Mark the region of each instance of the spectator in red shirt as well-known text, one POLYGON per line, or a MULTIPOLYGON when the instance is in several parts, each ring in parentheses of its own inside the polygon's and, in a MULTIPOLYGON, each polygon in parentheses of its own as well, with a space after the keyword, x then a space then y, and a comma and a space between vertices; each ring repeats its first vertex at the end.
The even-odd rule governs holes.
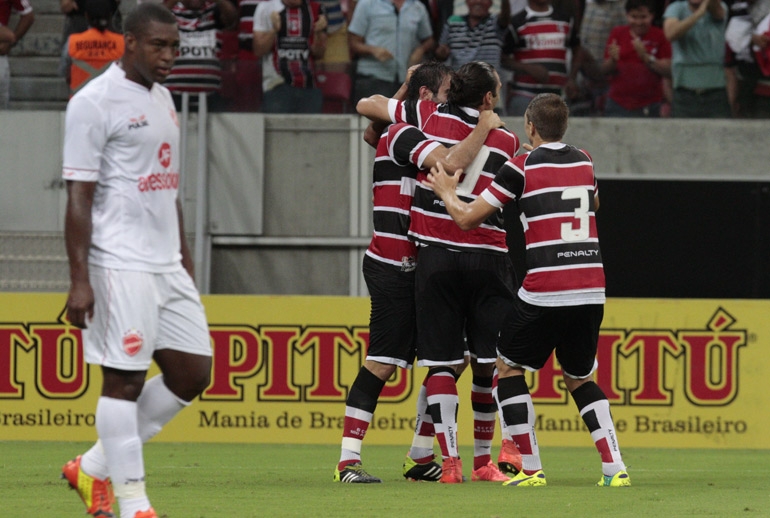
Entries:
POLYGON ((616 27, 611 32, 605 49, 602 73, 609 75, 610 84, 605 107, 605 115, 617 117, 659 117, 661 106, 664 101, 664 78, 671 78, 671 45, 660 28, 653 26, 654 10, 651 0, 627 0, 625 7, 628 24, 616 27))

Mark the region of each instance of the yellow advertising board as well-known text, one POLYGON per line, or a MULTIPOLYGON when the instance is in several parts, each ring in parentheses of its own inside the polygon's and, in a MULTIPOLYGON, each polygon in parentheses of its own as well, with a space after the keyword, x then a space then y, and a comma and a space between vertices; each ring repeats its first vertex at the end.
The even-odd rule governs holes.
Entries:
MULTIPOLYGON (((770 342, 770 302, 741 300, 609 299, 599 342, 597 380, 610 400, 622 446, 667 447, 769 448, 766 431, 770 426, 766 381, 770 376, 770 364, 765 353, 770 342)), ((161 441, 337 444, 340 440, 347 393, 364 359, 368 341, 369 302, 367 298, 271 296, 204 296, 210 328, 213 357, 212 382, 202 396, 170 423, 156 439, 161 441)), ((64 294, 1 294, 0 299, 0 440, 95 440, 94 411, 101 383, 99 368, 84 364, 79 331, 60 320, 65 300, 64 294)), ((540 445, 586 446, 592 443, 562 380, 558 364, 552 363, 528 378, 537 414, 536 426, 540 445)), ((385 388, 366 438, 367 444, 411 444, 417 392, 426 371, 417 367, 411 371, 399 370, 385 388)), ((459 443, 472 444, 472 420, 469 372, 460 379, 459 443)))

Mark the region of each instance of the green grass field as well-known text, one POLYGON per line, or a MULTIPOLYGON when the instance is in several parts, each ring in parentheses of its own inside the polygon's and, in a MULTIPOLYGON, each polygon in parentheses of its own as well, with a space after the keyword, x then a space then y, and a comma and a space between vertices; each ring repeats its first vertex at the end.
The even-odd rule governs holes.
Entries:
MULTIPOLYGON (((148 493, 160 516, 170 518, 345 517, 548 517, 553 516, 590 517, 770 516, 770 452, 759 450, 720 450, 626 449, 623 454, 634 486, 629 488, 599 488, 593 486, 600 477, 599 455, 591 448, 544 448, 541 453, 549 485, 544 488, 505 488, 495 483, 469 483, 458 485, 406 482, 401 476, 401 464, 406 447, 365 446, 364 466, 385 481, 378 485, 345 485, 332 482, 332 472, 338 457, 338 446, 149 443, 145 448, 148 493)), ((59 476, 61 464, 91 446, 87 443, 19 442, 0 442, 0 516, 19 518, 62 518, 83 516, 84 508, 76 495, 59 476)), ((467 464, 465 474, 470 477, 472 451, 460 450, 467 464)))

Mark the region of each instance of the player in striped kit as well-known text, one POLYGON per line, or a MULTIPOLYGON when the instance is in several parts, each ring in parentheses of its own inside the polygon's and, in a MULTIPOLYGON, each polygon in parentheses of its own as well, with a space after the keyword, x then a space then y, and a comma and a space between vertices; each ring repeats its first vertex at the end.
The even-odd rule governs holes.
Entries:
MULTIPOLYGON (((477 128, 463 141, 451 148, 429 141, 415 128, 406 124, 392 124, 382 135, 377 146, 373 174, 374 233, 363 261, 363 273, 371 298, 370 341, 365 362, 350 389, 347 400, 340 460, 334 474, 334 480, 346 483, 380 483, 380 479, 367 473, 361 464, 361 446, 384 385, 398 367, 410 369, 414 361, 416 334, 414 291, 414 273, 417 255, 416 245, 407 238, 413 194, 418 181, 418 171, 440 161, 447 161, 450 171, 468 166, 478 152, 490 131, 503 124, 492 111, 482 114, 477 128), (406 157, 402 160, 396 159, 396 155, 406 157)), ((416 71, 412 68, 406 82, 395 96, 422 100, 431 104, 445 100, 451 71, 447 66, 436 63, 420 66, 416 71)), ((429 445, 430 452, 416 462, 408 456, 404 466, 404 477, 418 480, 439 480, 442 467, 433 461, 433 432, 425 415, 425 404, 418 403, 418 421, 426 426, 417 425, 417 442, 429 445)))
MULTIPOLYGON (((409 234, 420 246, 420 258, 416 271, 416 293, 418 337, 418 365, 430 367, 425 383, 430 411, 443 456, 442 483, 462 483, 462 465, 459 457, 457 439, 457 410, 459 402, 456 384, 458 370, 464 365, 465 337, 472 356, 474 425, 474 459, 473 480, 507 480, 492 463, 490 456, 496 409, 492 393, 497 331, 512 302, 515 280, 507 249, 501 213, 492 214, 481 227, 471 232, 461 232, 448 217, 442 204, 429 188, 418 185, 412 207, 409 234)), ((501 85, 495 68, 485 62, 471 62, 460 67, 453 76, 447 104, 437 106, 433 103, 402 101, 375 96, 361 100, 357 106, 359 113, 375 120, 410 123, 418 127, 428 136, 447 145, 455 143, 474 129, 480 111, 492 110, 498 102, 501 85)), ((506 160, 512 158, 519 145, 518 137, 500 127, 491 132, 476 159, 466 170, 460 189, 464 199, 470 201, 483 191, 506 160)))
POLYGON ((533 99, 525 114, 525 128, 533 150, 506 163, 486 190, 470 204, 460 200, 455 191, 457 179, 444 173, 440 166, 425 181, 443 200, 450 215, 461 229, 474 229, 507 203, 516 202, 524 227, 528 270, 512 310, 507 317, 498 341, 499 401, 508 429, 522 454, 523 470, 504 484, 512 486, 546 486, 534 430, 535 413, 523 371, 541 369, 554 350, 563 371, 563 378, 595 443, 602 460, 603 476, 597 485, 616 487, 631 486, 622 458, 608 401, 602 390, 592 379, 597 365, 595 357, 605 298, 605 281, 595 219, 599 203, 598 190, 591 158, 586 152, 560 142, 567 128, 569 109, 556 94, 540 94, 533 99))

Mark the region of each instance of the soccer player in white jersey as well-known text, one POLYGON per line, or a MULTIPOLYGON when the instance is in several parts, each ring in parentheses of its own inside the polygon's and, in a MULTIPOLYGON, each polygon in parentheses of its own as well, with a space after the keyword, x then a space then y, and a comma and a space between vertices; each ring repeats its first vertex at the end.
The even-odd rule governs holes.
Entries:
POLYGON ((440 166, 425 182, 444 202, 448 213, 463 230, 475 228, 506 203, 516 203, 524 226, 528 270, 512 309, 506 317, 497 341, 498 399, 509 432, 522 455, 522 471, 503 484, 509 486, 546 486, 535 433, 535 415, 532 401, 524 375, 525 370, 535 371, 543 367, 554 351, 562 369, 565 385, 573 399, 601 457, 603 474, 598 486, 623 487, 632 485, 622 459, 609 403, 602 389, 593 381, 599 332, 605 300, 605 281, 595 217, 599 201, 592 160, 586 152, 560 142, 567 128, 569 109, 559 95, 547 93, 534 96, 525 113, 525 129, 531 144, 529 153, 515 157, 500 168, 493 182, 471 204, 460 200, 456 193, 458 174, 450 178, 440 166))
POLYGON ((124 24, 125 52, 123 58, 77 93, 67 105, 63 165, 68 195, 65 223, 65 238, 70 267, 71 284, 67 304, 67 319, 82 330, 86 362, 101 366, 103 382, 95 419, 99 439, 89 451, 64 465, 62 475, 83 499, 91 516, 112 517, 113 490, 123 518, 157 518, 145 491, 142 445, 206 388, 210 380, 211 350, 206 316, 193 280, 192 261, 184 237, 180 202, 178 198, 180 141, 178 122, 170 92, 160 84, 170 72, 180 42, 175 17, 161 4, 144 3, 127 16, 124 24), (162 374, 145 381, 147 370, 154 359, 162 374))

